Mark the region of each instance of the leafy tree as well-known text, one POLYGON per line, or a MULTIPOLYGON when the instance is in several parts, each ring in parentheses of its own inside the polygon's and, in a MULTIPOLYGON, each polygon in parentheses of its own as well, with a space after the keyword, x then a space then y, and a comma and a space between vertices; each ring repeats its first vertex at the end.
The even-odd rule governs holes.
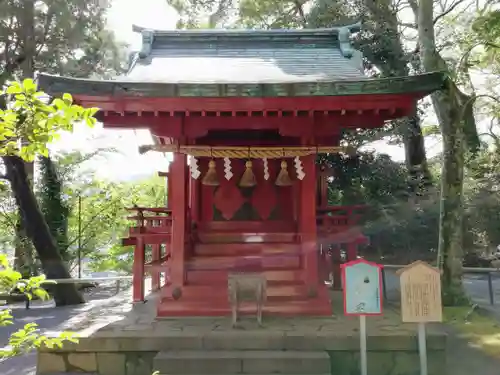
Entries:
POLYGON ((8 254, 8 249, 13 248, 13 240, 15 231, 16 217, 16 210, 15 203, 6 184, 2 184, 0 180, 0 253, 8 254))
MULTIPOLYGON (((415 69, 414 59, 419 57, 415 50, 405 50, 398 20, 398 8, 401 4, 388 1, 358 0, 343 0, 339 1, 323 0, 310 1, 282 0, 275 1, 263 0, 244 0, 237 2, 230 0, 177 0, 168 2, 180 13, 179 28, 198 28, 206 26, 204 20, 207 14, 210 27, 223 26, 263 29, 286 28, 315 28, 349 24, 363 20, 363 32, 358 35, 354 41, 356 47, 364 53, 365 68, 373 75, 389 77, 394 76, 405 76, 415 69)), ((370 130, 348 137, 349 142, 357 144, 361 139, 365 142, 376 140, 389 136, 404 145, 407 165, 407 171, 414 180, 421 180, 425 184, 429 184, 430 174, 428 168, 420 113, 416 111, 410 117, 390 122, 382 129, 370 130)), ((416 184, 409 185, 414 188, 416 184)))
MULTIPOLYGON (((463 240, 464 219, 463 185, 464 163, 468 134, 475 132, 475 122, 472 111, 473 99, 459 90, 455 83, 449 78, 445 89, 432 94, 432 102, 438 118, 443 139, 443 157, 441 179, 441 212, 439 225, 440 229, 438 252, 443 269, 443 290, 445 298, 444 302, 451 305, 459 304, 465 301, 462 280, 463 240)), ((418 9, 417 15, 420 47, 423 67, 427 71, 442 71, 449 72, 447 64, 436 47, 434 27, 433 4, 431 0, 421 0, 418 9)))
MULTIPOLYGON (((36 323, 26 323, 24 327, 11 334, 8 347, 4 349, 0 349, 0 359, 6 358, 26 353, 32 349, 44 346, 52 348, 55 347, 62 347, 64 341, 79 342, 73 334, 66 332, 61 334, 56 338, 49 338, 40 334, 36 323)), ((33 277, 29 279, 22 279, 22 275, 18 272, 14 271, 9 265, 7 258, 4 254, 0 254, 0 293, 5 294, 15 289, 23 293, 30 299, 35 296, 41 299, 47 299, 49 294, 42 288, 42 284, 45 280, 44 277, 33 277)), ((13 324, 13 318, 10 310, 4 309, 0 311, 0 327, 7 326, 13 324)))
MULTIPOLYGON (((92 268, 97 271, 113 270, 130 273, 132 269, 133 253, 133 248, 122 246, 121 239, 127 236, 127 232, 130 226, 125 208, 135 205, 146 207, 160 207, 165 205, 166 192, 164 179, 160 177, 156 177, 143 181, 137 181, 125 183, 97 183, 105 194, 88 197, 83 201, 86 207, 94 207, 90 212, 86 212, 83 222, 88 224, 83 234, 84 253, 90 257, 92 268)), ((74 214, 72 217, 73 229, 76 218, 74 214)))
MULTIPOLYGON (((33 191, 30 186, 24 164, 24 160, 32 161, 37 153, 44 155, 48 154, 47 144, 54 139, 61 130, 72 131, 75 122, 83 121, 92 126, 96 121, 93 115, 98 111, 94 108, 85 109, 72 103, 72 97, 67 94, 48 103, 44 94, 36 91, 36 86, 32 79, 27 79, 22 82, 11 82, 3 94, 8 108, 0 112, 0 150, 7 174, 1 177, 9 182, 25 228, 34 245, 42 265, 44 272, 48 279, 69 278, 70 275, 58 251, 57 246, 40 209, 33 191), (25 139, 29 142, 19 142, 25 139)), ((57 306, 85 302, 73 284, 59 284, 54 291, 54 298, 57 306)))
MULTIPOLYGON (((82 77, 98 76, 103 77, 110 76, 121 70, 123 60, 121 46, 115 42, 113 33, 106 29, 106 12, 111 2, 105 1, 92 1, 70 0, 66 1, 52 0, 37 1, 33 0, 5 0, 0 3, 0 53, 3 57, 0 61, 0 86, 7 80, 15 77, 26 78, 34 78, 36 72, 43 71, 48 73, 82 77)), ((16 226, 16 268, 21 269, 23 259, 31 258, 32 249, 20 214, 16 226)), ((29 181, 33 182, 34 164, 28 161, 25 165, 29 181)))
POLYGON ((120 47, 116 42, 112 33, 106 29, 106 12, 110 2, 104 1, 92 1, 70 0, 65 1, 51 0, 38 1, 32 0, 8 0, 0 2, 0 48, 3 58, 0 62, 0 70, 3 80, 10 78, 15 75, 31 79, 36 71, 42 71, 50 73, 83 77, 88 77, 92 75, 105 76, 112 74, 121 69, 121 52, 120 47))
POLYGON ((63 191, 62 182, 58 174, 57 168, 50 156, 40 156, 41 182, 41 190, 39 193, 41 210, 44 216, 52 236, 56 242, 61 257, 66 263, 69 259, 66 251, 69 245, 68 234, 68 221, 69 209, 63 198, 63 191))

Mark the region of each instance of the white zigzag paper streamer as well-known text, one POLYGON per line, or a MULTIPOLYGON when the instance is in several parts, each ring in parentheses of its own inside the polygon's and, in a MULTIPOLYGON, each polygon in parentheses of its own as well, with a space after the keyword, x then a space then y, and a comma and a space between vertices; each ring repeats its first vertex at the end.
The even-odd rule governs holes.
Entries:
POLYGON ((305 176, 305 174, 303 170, 302 163, 298 155, 294 159, 295 168, 297 177, 299 180, 303 180, 303 179, 305 176))
POLYGON ((263 176, 265 180, 269 180, 270 177, 268 164, 268 160, 267 158, 263 158, 263 162, 264 176, 263 176))
POLYGON ((224 161, 224 171, 226 180, 230 180, 233 176, 233 174, 231 170, 231 162, 229 158, 225 156, 224 161))
POLYGON ((190 171, 192 178, 196 180, 197 179, 200 177, 201 173, 199 170, 198 163, 197 159, 195 157, 191 156, 190 161, 190 171))

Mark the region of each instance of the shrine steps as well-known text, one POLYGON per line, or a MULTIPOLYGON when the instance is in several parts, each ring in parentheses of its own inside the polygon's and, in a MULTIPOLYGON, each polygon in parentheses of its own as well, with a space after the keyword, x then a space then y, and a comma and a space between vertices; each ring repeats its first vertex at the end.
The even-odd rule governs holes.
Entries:
MULTIPOLYGON (((220 300, 211 302, 209 301, 169 301, 167 302, 163 300, 157 307, 157 317, 181 317, 186 316, 195 317, 212 316, 210 317, 231 316, 231 308, 229 302, 220 300)), ((263 320, 268 316, 292 317, 301 316, 309 316, 316 317, 332 315, 332 310, 330 305, 324 303, 324 297, 304 300, 272 301, 268 301, 264 304, 263 311, 263 320)), ((249 302, 245 302, 240 305, 239 314, 243 316, 256 314, 256 308, 255 303, 249 302)), ((216 294, 212 290, 212 295, 216 294)))
MULTIPOLYGON (((299 281, 290 281, 282 282, 268 282, 267 289, 267 301, 275 301, 304 300, 308 299, 308 291, 306 285, 299 281)), ((186 285, 182 291, 182 299, 198 301, 205 299, 209 296, 210 301, 215 303, 228 302, 227 286, 227 282, 224 284, 198 285, 186 285)), ((170 300, 173 302, 177 302, 172 297, 172 293, 173 287, 167 287, 162 289, 162 293, 161 295, 164 301, 170 300)))
POLYGON ((296 253, 300 252, 300 244, 295 243, 271 242, 264 243, 264 242, 223 243, 199 243, 194 246, 194 254, 197 256, 223 256, 244 255, 260 255, 273 254, 296 253))
MULTIPOLYGON (((182 295, 176 301, 173 297, 174 286, 167 286, 161 289, 160 296, 161 300, 157 312, 159 317, 192 316, 228 316, 232 313, 228 296, 227 281, 228 273, 232 271, 226 269, 205 270, 188 269, 187 274, 187 282, 182 288, 182 295)), ((264 315, 289 316, 303 315, 314 316, 331 316, 332 312, 328 289, 322 284, 317 286, 317 292, 315 296, 310 296, 309 288, 303 280, 303 271, 298 263, 292 267, 282 268, 268 267, 254 270, 250 268, 244 271, 262 273, 267 278, 267 298, 263 308, 264 315)), ((255 315, 256 306, 255 302, 243 302, 240 307, 240 314, 245 315, 255 315)))
POLYGON ((196 256, 186 261, 186 269, 191 270, 231 270, 234 272, 242 271, 243 272, 259 272, 268 269, 292 269, 299 268, 301 263, 301 255, 297 252, 292 253, 288 252, 282 252, 269 255, 260 255, 219 256, 215 257, 207 256, 196 256))
POLYGON ((229 244, 238 244, 261 243, 297 243, 298 239, 298 234, 295 232, 269 232, 251 231, 245 232, 239 231, 219 230, 199 231, 196 235, 199 243, 203 243, 220 244, 224 243, 229 244))
MULTIPOLYGON (((160 292, 160 302, 158 306, 158 316, 168 317, 183 316, 227 316, 231 314, 231 307, 229 302, 227 286, 228 274, 237 272, 262 273, 267 279, 267 299, 263 308, 264 314, 287 316, 303 315, 318 316, 331 316, 331 305, 327 288, 318 282, 315 293, 311 293, 311 286, 306 284, 306 277, 304 269, 302 246, 295 225, 289 222, 214 222, 201 223, 193 233, 190 254, 185 260, 185 284, 181 288, 180 297, 176 285, 166 285, 160 292)), ((241 304, 241 314, 255 314, 255 302, 241 304)))
MULTIPOLYGON (((229 270, 189 270, 187 273, 187 285, 206 285, 207 280, 210 280, 210 285, 226 286, 229 270)), ((265 275, 268 283, 292 282, 296 282, 297 280, 301 280, 303 273, 301 269, 267 269, 261 272, 265 275)))

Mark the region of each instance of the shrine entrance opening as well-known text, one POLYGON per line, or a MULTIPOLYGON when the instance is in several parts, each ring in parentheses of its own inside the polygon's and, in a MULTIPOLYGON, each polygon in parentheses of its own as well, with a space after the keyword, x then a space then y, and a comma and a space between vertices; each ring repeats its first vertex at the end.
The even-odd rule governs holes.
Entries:
MULTIPOLYGON (((229 222, 233 224, 240 222, 254 222, 254 229, 259 227, 258 223, 262 223, 261 228, 265 231, 267 222, 280 223, 291 231, 296 227, 294 211, 294 192, 291 186, 276 186, 275 176, 279 173, 281 160, 277 159, 266 160, 268 173, 264 176, 264 164, 262 160, 252 161, 252 168, 259 171, 255 173, 255 185, 246 187, 239 184, 240 177, 244 174, 246 159, 231 160, 231 173, 235 176, 230 180, 221 177, 219 186, 210 186, 202 185, 201 190, 202 200, 202 210, 201 221, 206 223, 213 222, 229 222)), ((199 161, 202 173, 207 173, 209 158, 205 158, 199 161)), ((217 170, 220 171, 220 176, 224 176, 224 160, 215 160, 217 170)), ((287 161, 287 165, 292 165, 291 161, 287 161)))

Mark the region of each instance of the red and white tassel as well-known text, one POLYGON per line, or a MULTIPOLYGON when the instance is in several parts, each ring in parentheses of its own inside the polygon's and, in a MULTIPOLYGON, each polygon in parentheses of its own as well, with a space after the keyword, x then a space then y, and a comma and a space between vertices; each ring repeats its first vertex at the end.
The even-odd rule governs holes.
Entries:
POLYGON ((269 180, 270 176, 269 171, 268 160, 267 158, 263 158, 263 164, 264 176, 263 174, 264 180, 269 180))
POLYGON ((191 177, 196 180, 197 179, 200 177, 201 173, 199 169, 198 163, 197 159, 194 156, 190 156, 190 169, 191 177))
POLYGON ((297 177, 299 180, 303 180, 305 176, 305 172, 304 174, 302 163, 299 156, 296 156, 294 159, 294 163, 297 177))
POLYGON ((231 162, 229 158, 225 156, 224 161, 224 175, 226 179, 227 180, 229 181, 233 176, 233 174, 231 168, 231 162))

